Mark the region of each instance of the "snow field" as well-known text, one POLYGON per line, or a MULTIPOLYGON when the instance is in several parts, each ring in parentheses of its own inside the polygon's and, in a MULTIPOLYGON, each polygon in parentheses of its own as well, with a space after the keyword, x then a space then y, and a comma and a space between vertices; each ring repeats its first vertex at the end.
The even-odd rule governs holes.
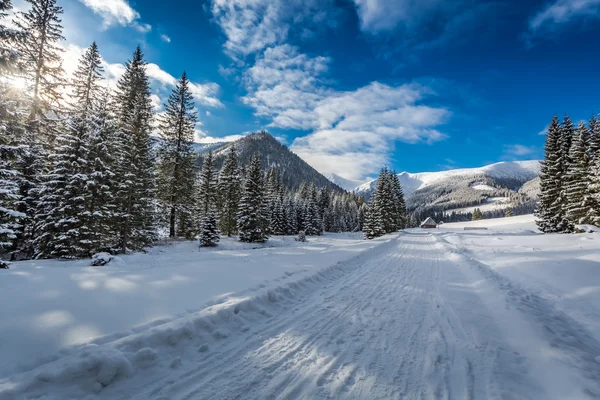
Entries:
MULTIPOLYGON (((255 273, 263 263, 279 264, 278 273, 293 259, 299 263, 283 274, 247 289, 214 298, 206 308, 153 322, 61 352, 53 359, 0 378, 0 399, 137 399, 172 400, 214 398, 402 399, 406 398, 507 399, 586 399, 600 397, 600 289, 600 239, 597 233, 574 235, 541 235, 529 215, 509 218, 443 225, 439 230, 413 230, 367 243, 348 236, 325 237, 306 244, 278 242, 275 249, 236 250, 234 241, 229 251, 203 253, 208 264, 221 257, 228 261, 218 265, 223 269, 244 252, 252 252, 248 262, 255 273), (464 231, 464 226, 488 227, 485 231, 464 231)), ((182 244, 121 259, 130 268, 147 268, 150 261, 159 263, 145 272, 153 275, 168 258, 181 275, 187 261, 199 269, 198 251, 186 253, 182 244)), ((222 289, 231 269, 210 282, 222 289)), ((48 324, 69 319, 57 312, 48 324)), ((157 297, 164 301, 175 292, 166 292, 157 297)), ((248 278, 238 263, 235 270, 248 278)), ((210 275, 209 270, 201 269, 202 276, 210 275)))
MULTIPOLYGON (((269 244, 276 247, 268 248, 229 241, 224 244, 224 248, 246 248, 267 253, 251 255, 271 269, 284 259, 276 253, 284 250, 303 264, 288 269, 280 278, 270 281, 264 281, 256 287, 242 291, 235 295, 231 293, 219 296, 207 303, 209 307, 177 317, 158 319, 132 329, 94 338, 91 343, 64 348, 60 351, 31 363, 20 372, 0 380, 0 399, 26 398, 46 395, 51 392, 50 398, 80 398, 91 393, 97 393, 116 379, 123 379, 156 363, 158 359, 157 349, 176 346, 183 340, 197 340, 199 353, 209 351, 211 341, 217 341, 230 337, 232 329, 244 332, 249 329, 238 317, 242 314, 251 314, 262 317, 269 316, 268 307, 279 302, 327 279, 335 279, 346 264, 338 262, 327 267, 326 261, 362 257, 365 251, 388 241, 390 237, 371 242, 359 240, 357 235, 342 234, 316 239, 311 237, 308 243, 296 244, 292 238, 277 238, 269 244), (319 257, 310 251, 318 251, 319 257)), ((165 249, 153 248, 150 255, 136 254, 125 257, 117 264, 118 268, 143 268, 137 259, 156 260, 159 252, 164 251, 173 261, 177 261, 177 255, 198 267, 201 263, 190 258, 189 243, 182 243, 165 249)), ((70 322, 72 313, 64 311, 44 313, 47 328, 60 327, 70 322)), ((36 336, 23 330, 21 337, 9 337, 15 342, 22 341, 35 347, 36 336)), ((121 309, 112 309, 116 313, 121 312, 130 322, 135 321, 134 310, 128 305, 121 309)), ((23 347, 13 348, 13 355, 7 351, 5 360, 18 358, 28 354, 23 347)), ((221 287, 232 283, 222 282, 227 277, 222 275, 213 278, 211 283, 221 287)), ((48 264, 81 264, 83 261, 64 263, 48 261, 26 262, 33 265, 48 264)), ((21 276, 19 267, 30 267, 16 262, 11 273, 21 276)), ((227 250, 234 253, 225 255, 229 263, 240 256, 235 251, 227 250)), ((182 361, 175 357, 169 361, 169 365, 175 367, 182 361)), ((278 271, 268 271, 274 276, 280 275, 285 268, 278 271)), ((190 253, 220 254, 204 250, 190 253)), ((8 369, 12 365, 3 361, 2 367, 8 369)), ((253 272, 262 273, 265 277, 264 269, 253 272)), ((246 287, 253 280, 245 280, 246 287)), ((191 300, 189 291, 186 297, 191 300)))

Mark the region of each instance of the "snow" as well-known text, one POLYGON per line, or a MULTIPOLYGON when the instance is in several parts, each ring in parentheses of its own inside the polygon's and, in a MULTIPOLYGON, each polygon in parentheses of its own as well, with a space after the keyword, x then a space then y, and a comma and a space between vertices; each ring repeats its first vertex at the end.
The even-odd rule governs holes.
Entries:
POLYGON ((2 350, 4 374, 0 376, 0 399, 27 398, 61 399, 80 398, 110 399, 283 398, 467 398, 586 399, 600 396, 600 234, 544 235, 538 232, 532 215, 464 223, 448 223, 435 230, 416 229, 365 242, 352 235, 330 235, 299 244, 290 237, 274 239, 269 247, 252 248, 225 239, 222 250, 198 249, 186 243, 150 249, 149 253, 121 257, 126 266, 93 268, 78 262, 19 262, 1 280, 0 299, 14 307, 1 310, 2 350), (16 371, 13 364, 33 357, 22 348, 32 345, 43 352, 38 342, 55 331, 92 325, 107 332, 118 317, 126 330, 65 351, 16 371), (74 277, 94 272, 106 275, 84 279, 97 285, 95 289, 77 290, 74 277), (137 327, 139 317, 154 313, 163 319, 137 327), (40 332, 19 324, 20 316, 35 323, 40 332), (77 314, 77 302, 82 302, 90 321, 77 314), (110 291, 105 284, 109 278, 119 280, 110 291), (465 231, 464 227, 487 227, 486 231, 465 231), (39 296, 45 291, 56 291, 54 298, 39 296))
POLYGON ((355 188, 361 184, 361 182, 360 181, 352 180, 345 178, 333 173, 331 173, 324 176, 333 183, 346 190, 351 191, 355 188))
MULTIPOLYGON (((417 190, 422 189, 435 183, 453 178, 464 177, 475 177, 483 175, 503 179, 517 179, 524 182, 532 179, 539 175, 540 168, 540 164, 538 160, 531 160, 527 161, 523 161, 501 162, 477 168, 467 168, 433 172, 410 173, 404 172, 398 174, 405 195, 409 195, 417 190)), ((374 189, 376 181, 369 181, 355 188, 356 193, 372 191, 374 189)), ((477 189, 475 190, 496 190, 495 189, 477 189)))
POLYGON ((456 212, 454 213, 461 214, 471 213, 477 208, 484 212, 489 211, 500 210, 508 208, 511 206, 511 199, 508 197, 491 197, 486 199, 485 203, 476 206, 466 207, 448 210, 447 213, 456 212))
POLYGON ((226 301, 234 293, 259 286, 277 285, 281 281, 312 273, 321 268, 353 256, 359 251, 372 247, 374 243, 362 240, 362 234, 333 234, 317 238, 309 238, 307 243, 297 243, 292 236, 271 238, 266 244, 243 244, 232 238, 223 238, 216 249, 200 249, 197 242, 184 242, 150 248, 147 254, 139 253, 114 258, 111 262, 101 267, 92 267, 90 260, 67 261, 45 260, 13 262, 9 271, 1 270, 0 291, 0 320, 5 322, 0 325, 0 355, 0 378, 54 358, 60 349, 93 341, 102 342, 118 338, 152 325, 201 309, 207 305, 226 301))
POLYGON ((483 191, 493 191, 497 189, 487 184, 477 184, 470 187, 473 189, 483 191))

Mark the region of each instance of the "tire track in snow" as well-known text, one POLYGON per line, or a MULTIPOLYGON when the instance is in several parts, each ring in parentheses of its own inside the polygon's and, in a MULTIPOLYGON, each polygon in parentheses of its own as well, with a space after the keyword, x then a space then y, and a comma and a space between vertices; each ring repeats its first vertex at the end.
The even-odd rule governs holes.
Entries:
MULTIPOLYGON (((444 298, 450 294, 446 287, 448 279, 461 278, 453 264, 446 259, 446 253, 436 246, 434 238, 426 234, 402 236, 389 246, 384 246, 357 268, 326 284, 308 297, 304 297, 275 312, 269 320, 255 322, 250 332, 210 350, 212 354, 203 358, 193 351, 184 362, 191 367, 177 372, 167 380, 162 380, 139 392, 127 394, 132 398, 178 399, 219 398, 223 399, 314 398, 476 398, 503 397, 511 391, 502 373, 495 365, 501 352, 503 365, 514 366, 524 378, 518 393, 528 393, 522 385, 539 394, 537 383, 527 381, 526 370, 519 370, 519 360, 499 338, 490 341, 487 332, 494 329, 486 325, 486 331, 477 336, 466 331, 477 330, 476 317, 463 326, 465 309, 454 310, 453 305, 464 298, 444 298)), ((482 314, 488 311, 474 304, 467 309, 474 314, 482 314)), ((114 398, 114 393, 106 390, 105 395, 114 398)))

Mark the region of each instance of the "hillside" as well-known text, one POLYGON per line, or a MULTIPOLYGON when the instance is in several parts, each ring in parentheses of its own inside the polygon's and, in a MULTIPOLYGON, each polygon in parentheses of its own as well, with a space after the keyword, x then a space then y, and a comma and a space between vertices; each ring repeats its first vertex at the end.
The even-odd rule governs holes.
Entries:
MULTIPOLYGON (((502 162, 478 168, 459 169, 436 172, 413 173, 403 172, 398 175, 406 197, 409 209, 421 211, 454 211, 458 213, 470 213, 475 206, 482 207, 488 211, 502 210, 511 207, 519 206, 536 200, 538 187, 534 182, 528 183, 539 176, 539 162, 535 160, 527 161, 502 162)), ((374 189, 375 181, 369 181, 355 188, 355 192, 369 197, 374 189)))
POLYGON ((302 182, 312 182, 318 187, 328 187, 332 190, 341 191, 342 188, 321 174, 267 132, 261 132, 252 134, 233 142, 227 143, 221 143, 204 149, 200 154, 198 161, 200 166, 202 162, 203 156, 208 150, 212 150, 215 158, 214 166, 217 170, 220 170, 230 147, 235 144, 238 155, 238 160, 241 165, 248 165, 251 158, 254 153, 258 154, 261 160, 262 166, 265 171, 272 167, 276 167, 280 170, 283 182, 286 187, 295 189, 299 187, 302 182))

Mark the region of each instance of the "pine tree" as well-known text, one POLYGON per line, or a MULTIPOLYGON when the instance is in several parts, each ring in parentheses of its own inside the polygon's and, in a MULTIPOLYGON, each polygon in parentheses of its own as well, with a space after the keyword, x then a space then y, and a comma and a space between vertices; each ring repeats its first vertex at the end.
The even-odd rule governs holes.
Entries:
MULTIPOLYGON (((3 118, 0 124, 0 232, 0 256, 8 251, 13 249, 15 240, 17 237, 17 230, 20 226, 18 222, 26 216, 17 210, 17 202, 19 199, 18 172, 16 168, 16 163, 19 153, 17 138, 13 136, 13 131, 8 120, 3 118)), ((2 110, 2 115, 8 117, 8 110, 2 110)), ((8 265, 0 260, 0 267, 5 267, 8 265)))
POLYGON ((541 231, 547 233, 572 231, 572 226, 565 216, 565 202, 563 184, 564 180, 563 157, 563 150, 564 140, 562 139, 563 133, 557 117, 555 116, 550 124, 546 138, 545 149, 545 156, 541 166, 540 177, 540 187, 541 191, 539 203, 536 215, 538 219, 536 222, 541 231))
POLYGON ((264 187, 262 172, 260 160, 256 154, 252 157, 244 184, 243 194, 240 202, 238 214, 238 231, 241 242, 265 242, 268 238, 266 231, 268 222, 265 214, 264 187))
MULTIPOLYGON (((16 42, 25 39, 25 35, 23 31, 15 29, 8 28, 0 22, 0 74, 13 73, 18 70, 17 64, 18 64, 20 53, 15 47, 16 42)), ((6 19, 13 8, 11 0, 0 0, 0 21, 6 19)))
POLYGON ((199 199, 199 205, 202 218, 207 214, 216 203, 216 194, 217 185, 216 178, 213 167, 213 156, 212 152, 209 152, 204 159, 200 176, 199 199))
POLYGON ((119 138, 121 142, 115 170, 117 182, 117 205, 118 231, 117 246, 121 252, 139 249, 151 243, 156 238, 155 225, 155 183, 154 162, 150 135, 151 131, 152 112, 151 95, 145 62, 139 45, 134 52, 131 60, 126 63, 126 69, 119 81, 117 86, 116 103, 117 107, 116 114, 119 126, 119 138))
POLYGON ((570 155, 570 151, 574 136, 575 136, 575 127, 569 116, 565 115, 560 135, 559 142, 561 157, 560 161, 563 173, 563 177, 567 175, 570 165, 572 161, 570 155))
POLYGON ((567 218, 574 224, 586 223, 585 219, 588 214, 586 203, 588 201, 590 181, 590 166, 587 141, 588 137, 588 132, 585 123, 581 122, 575 132, 570 150, 569 157, 571 161, 565 178, 565 191, 567 203, 566 212, 567 218))
POLYGON ((479 208, 475 208, 472 214, 472 220, 475 221, 483 219, 483 214, 479 208))
POLYGON ((508 208, 505 210, 504 217, 512 217, 514 215, 512 209, 510 208, 508 208))
POLYGON ((221 230, 225 235, 230 236, 237 231, 237 219, 236 217, 241 194, 241 181, 238 167, 236 149, 233 144, 230 149, 219 176, 219 180, 218 184, 221 210, 220 219, 221 230))
POLYGON ((294 235, 298 233, 298 227, 297 222, 298 218, 297 213, 297 207, 295 202, 291 196, 285 201, 284 211, 286 222, 286 234, 290 235, 294 235))
POLYGON ((102 66, 102 60, 96 43, 94 41, 87 49, 79 61, 78 66, 74 74, 71 84, 72 91, 71 114, 76 115, 84 119, 88 117, 94 108, 97 108, 107 100, 102 97, 104 93, 101 83, 102 82, 104 69, 102 66))
POLYGON ((372 198, 370 202, 367 206, 365 214, 365 219, 363 228, 363 232, 366 239, 372 239, 384 235, 385 231, 381 213, 381 209, 377 206, 375 201, 372 198))
POLYGON ((105 93, 100 84, 103 70, 97 46, 94 42, 86 51, 80 60, 71 85, 74 89, 65 131, 59 134, 55 153, 51 155, 52 163, 51 171, 40 190, 40 198, 37 218, 39 236, 36 240, 38 257, 75 258, 88 257, 97 251, 106 247, 109 239, 107 229, 108 221, 112 214, 111 206, 112 194, 108 188, 110 155, 102 153, 108 150, 101 142, 108 139, 101 131, 107 127, 96 124, 103 124, 102 119, 106 120, 105 93))
POLYGON ((29 128, 35 140, 39 140, 38 136, 42 135, 48 141, 53 141, 59 128, 57 124, 57 115, 59 111, 59 102, 61 98, 60 87, 64 84, 61 54, 62 50, 58 43, 63 40, 61 21, 60 17, 63 12, 62 8, 56 4, 56 0, 24 0, 32 5, 28 12, 20 12, 15 22, 18 29, 27 33, 24 39, 16 42, 16 46, 19 53, 19 69, 28 81, 32 98, 29 119, 29 128))
POLYGON ((165 115, 159 127, 162 140, 158 154, 158 197, 161 203, 167 210, 169 217, 169 237, 182 236, 190 238, 193 234, 193 221, 196 205, 195 195, 196 183, 195 155, 192 148, 194 133, 194 128, 197 121, 197 116, 190 87, 190 83, 185 72, 184 72, 172 92, 165 107, 165 115))
POLYGON ((396 216, 396 229, 404 229, 407 224, 407 214, 406 205, 404 197, 403 190, 400 183, 399 178, 395 171, 392 171, 390 176, 392 184, 392 191, 394 196, 394 200, 396 216))
POLYGON ((201 223, 200 242, 201 247, 212 247, 216 246, 220 239, 216 215, 216 210, 213 205, 204 216, 201 223))

